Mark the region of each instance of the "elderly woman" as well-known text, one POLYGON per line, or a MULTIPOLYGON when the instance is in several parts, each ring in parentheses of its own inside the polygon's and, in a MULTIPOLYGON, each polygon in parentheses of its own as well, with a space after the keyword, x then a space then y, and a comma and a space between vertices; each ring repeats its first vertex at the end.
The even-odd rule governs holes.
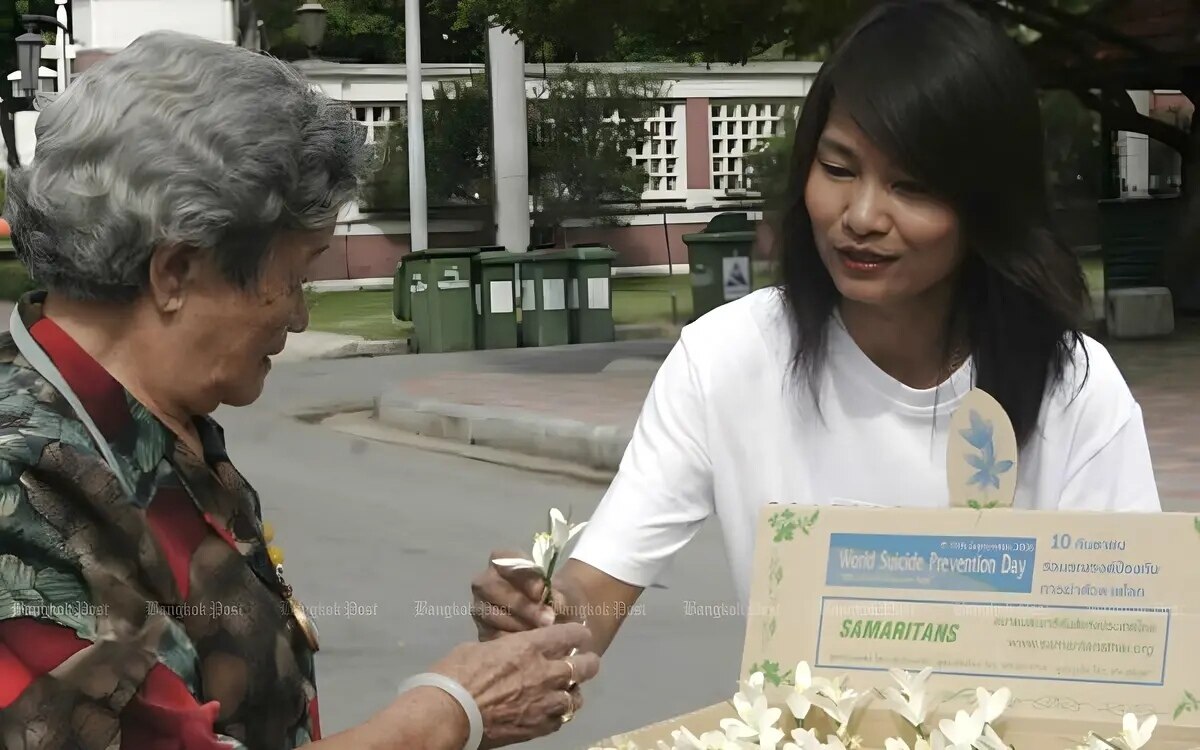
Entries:
POLYGON ((225 454, 221 429, 209 415, 219 406, 253 403, 289 331, 303 331, 308 321, 302 290, 307 266, 329 245, 338 209, 352 199, 369 163, 363 132, 342 106, 319 93, 285 65, 266 56, 178 34, 156 32, 88 71, 40 115, 34 165, 11 176, 6 211, 19 255, 44 291, 22 298, 0 347, 0 742, 6 748, 278 749, 310 744, 331 748, 472 748, 515 743, 554 732, 580 707, 578 686, 599 668, 585 627, 564 625, 515 640, 465 644, 401 687, 399 698, 361 726, 321 739, 314 671, 317 634, 283 573, 256 495, 225 454))

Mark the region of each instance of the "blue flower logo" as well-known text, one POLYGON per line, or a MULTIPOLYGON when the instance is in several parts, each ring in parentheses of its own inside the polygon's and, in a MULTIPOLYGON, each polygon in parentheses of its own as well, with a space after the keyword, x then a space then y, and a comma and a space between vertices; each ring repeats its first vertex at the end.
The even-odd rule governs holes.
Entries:
POLYGON ((994 446, 994 431, 992 422, 983 419, 976 410, 970 410, 970 427, 959 432, 971 446, 980 451, 980 455, 967 455, 967 462, 977 471, 969 480, 967 485, 977 485, 985 491, 990 487, 1000 489, 1000 476, 1013 468, 1014 463, 1010 460, 997 461, 994 446))

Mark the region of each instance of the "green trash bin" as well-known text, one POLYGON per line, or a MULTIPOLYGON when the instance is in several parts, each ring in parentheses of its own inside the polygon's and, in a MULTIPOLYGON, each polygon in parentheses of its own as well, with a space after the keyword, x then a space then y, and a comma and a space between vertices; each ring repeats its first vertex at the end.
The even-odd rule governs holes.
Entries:
POLYGON ((466 351, 475 349, 475 320, 472 284, 472 258, 480 252, 480 247, 470 248, 435 248, 411 253, 404 263, 409 266, 412 282, 411 306, 417 351, 424 353, 466 351))
POLYGON ((567 252, 559 248, 526 252, 520 260, 519 272, 521 283, 521 345, 525 347, 557 346, 570 344, 569 315, 567 300, 567 288, 571 261, 567 252))
POLYGON ((570 261, 569 292, 568 299, 570 334, 571 343, 599 343, 615 341, 615 329, 612 311, 611 276, 612 261, 617 255, 609 246, 596 244, 579 244, 572 247, 566 252, 570 261))
POLYGON ((754 226, 745 213, 722 213, 713 218, 702 232, 684 235, 682 239, 688 247, 693 303, 693 318, 698 318, 725 303, 749 295, 753 288, 753 273, 751 255, 755 239, 754 226))
POLYGON ((411 272, 414 265, 418 262, 410 259, 404 259, 397 263, 394 275, 393 290, 393 314, 396 319, 406 321, 412 321, 411 291, 412 283, 411 272))
POLYGON ((473 276, 476 323, 476 346, 480 349, 492 349, 515 348, 519 346, 518 325, 515 308, 516 288, 516 264, 520 262, 521 254, 510 253, 501 248, 484 248, 473 260, 473 276))

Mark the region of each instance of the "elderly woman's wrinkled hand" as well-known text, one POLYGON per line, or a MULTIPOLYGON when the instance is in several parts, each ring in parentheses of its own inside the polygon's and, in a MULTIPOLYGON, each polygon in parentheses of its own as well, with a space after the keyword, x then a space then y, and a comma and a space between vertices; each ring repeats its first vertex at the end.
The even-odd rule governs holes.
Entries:
POLYGON ((486 643, 469 643, 458 646, 432 669, 457 681, 473 696, 482 714, 484 726, 484 747, 498 747, 526 741, 555 732, 583 706, 580 684, 593 678, 599 671, 599 657, 591 651, 591 634, 585 626, 574 622, 529 631, 486 643))

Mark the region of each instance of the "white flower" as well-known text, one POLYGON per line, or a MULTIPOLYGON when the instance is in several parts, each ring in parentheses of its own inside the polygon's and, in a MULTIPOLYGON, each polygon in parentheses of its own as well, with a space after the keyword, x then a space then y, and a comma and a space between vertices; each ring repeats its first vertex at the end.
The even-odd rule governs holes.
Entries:
POLYGON ((672 750, 752 750, 753 746, 727 736, 724 732, 718 731, 705 732, 698 737, 685 727, 681 727, 672 734, 675 743, 672 750))
POLYGON ((887 687, 882 693, 888 707, 915 727, 921 726, 925 721, 929 710, 923 690, 910 694, 905 694, 893 687, 887 687))
POLYGON ((978 711, 970 715, 964 710, 959 710, 953 720, 945 719, 940 722, 939 728, 948 743, 947 747, 953 750, 970 750, 975 742, 981 737, 984 727, 983 715, 978 711))
POLYGON ((812 703, 826 713, 844 729, 850 720, 855 706, 863 695, 857 691, 844 687, 844 677, 834 681, 820 679, 814 680, 816 693, 812 698, 812 703))
POLYGON ((977 705, 977 712, 981 714, 984 722, 990 724, 1000 717, 1007 708, 1011 699, 1011 691, 1006 687, 1002 687, 993 694, 981 687, 976 689, 977 705))
POLYGON ((1148 743, 1157 724, 1157 715, 1150 715, 1139 727, 1137 717, 1131 713, 1126 713, 1123 718, 1123 730, 1120 737, 1129 750, 1139 750, 1148 743))
POLYGON ((502 558, 493 561, 496 565, 513 569, 530 569, 538 571, 542 578, 547 580, 552 576, 556 562, 566 545, 581 531, 586 527, 587 521, 571 525, 557 508, 552 508, 548 515, 548 531, 535 534, 531 559, 517 558, 502 558))
POLYGON ((985 725, 983 735, 977 740, 976 745, 977 750, 1013 750, 996 733, 990 724, 985 725))
POLYGON ((771 708, 763 691, 765 675, 758 671, 745 683, 743 689, 733 696, 733 704, 740 718, 725 718, 720 723, 721 727, 731 740, 758 739, 760 747, 764 750, 775 750, 776 745, 783 739, 784 733, 775 726, 782 714, 782 710, 778 708, 771 708))
POLYGON ((783 750, 825 750, 825 746, 821 743, 812 729, 805 730, 797 728, 791 732, 792 742, 785 745, 783 750))
POLYGON ((588 522, 583 522, 572 525, 557 508, 553 508, 549 511, 550 535, 553 546, 558 550, 562 550, 575 536, 585 528, 588 522))
POLYGON ((517 558, 500 558, 493 561, 498 566, 516 569, 529 569, 536 570, 543 578, 548 577, 551 565, 558 550, 554 547, 551 535, 545 532, 541 532, 535 535, 531 559, 517 558))
POLYGON ((885 750, 931 750, 929 742, 923 738, 918 737, 914 745, 910 748, 906 741, 900 738, 890 738, 885 741, 885 750))
POLYGON ((786 698, 786 704, 797 721, 802 721, 807 715, 811 709, 812 704, 809 695, 814 685, 810 666, 804 660, 797 665, 793 682, 793 689, 786 698))
POLYGON ((902 693, 909 697, 924 693, 926 683, 931 675, 933 670, 927 667, 918 673, 914 674, 898 669, 889 669, 889 673, 899 686, 902 693))
POLYGON ((846 746, 838 736, 834 735, 829 735, 825 746, 827 750, 847 750, 846 746))

